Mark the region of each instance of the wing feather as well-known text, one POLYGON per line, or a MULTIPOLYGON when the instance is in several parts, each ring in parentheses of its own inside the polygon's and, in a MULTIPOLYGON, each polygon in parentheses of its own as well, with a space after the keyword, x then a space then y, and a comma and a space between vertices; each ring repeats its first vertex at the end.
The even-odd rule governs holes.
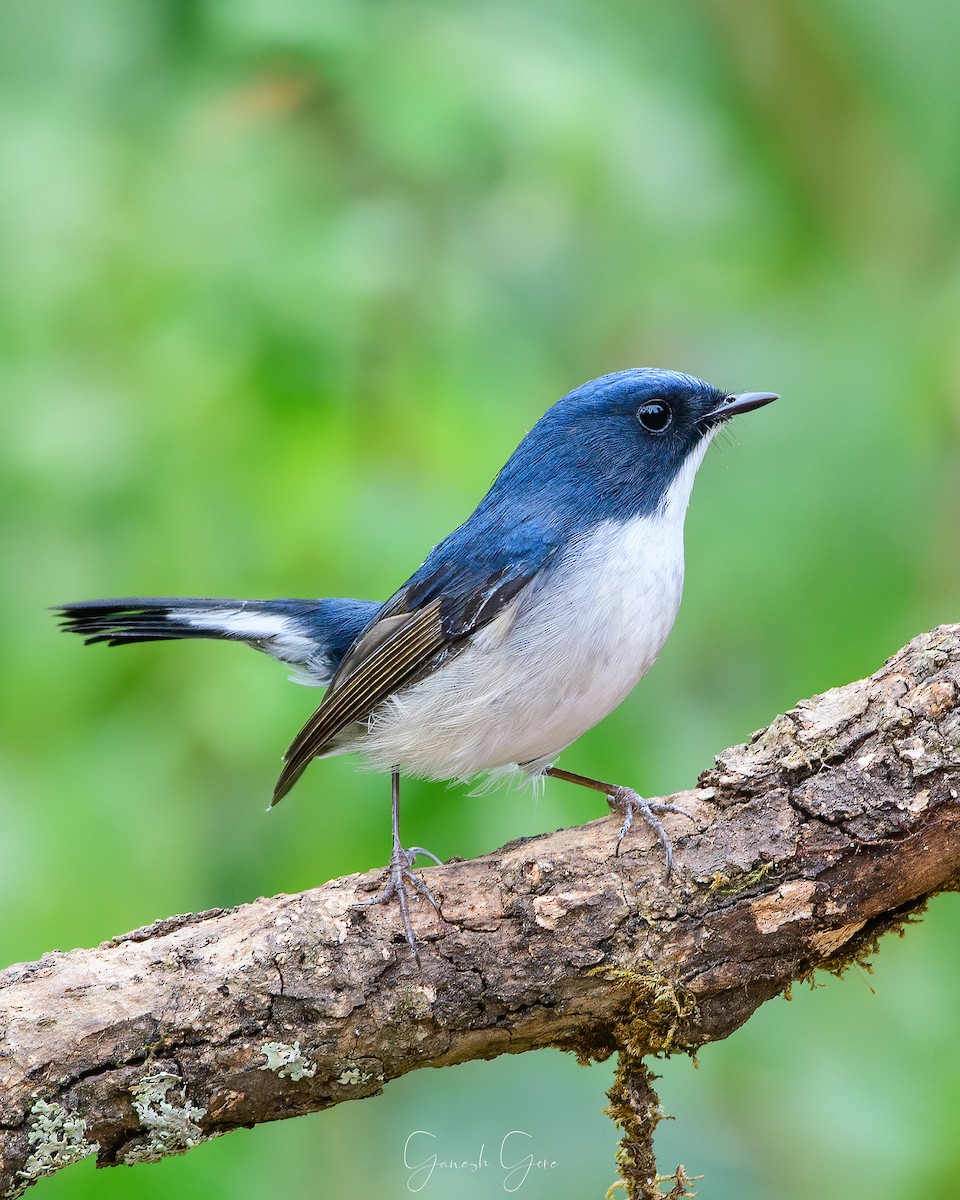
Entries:
POLYGON ((379 702, 398 688, 427 660, 444 648, 446 642, 440 617, 441 601, 437 599, 416 612, 356 664, 345 678, 336 678, 323 702, 299 732, 284 757, 284 766, 276 786, 272 804, 276 804, 292 787, 313 757, 324 752, 338 733, 350 724, 368 717, 379 702))
POLYGON ((299 732, 286 753, 272 803, 277 803, 292 787, 314 757, 331 751, 339 734, 351 725, 368 720, 380 703, 435 662, 439 654, 462 643, 490 621, 523 592, 553 558, 559 545, 556 532, 533 517, 510 525, 496 512, 489 514, 490 529, 476 529, 477 514, 438 546, 406 584, 383 606, 345 654, 321 704, 299 732), (491 545, 491 530, 496 534, 496 543, 491 545))

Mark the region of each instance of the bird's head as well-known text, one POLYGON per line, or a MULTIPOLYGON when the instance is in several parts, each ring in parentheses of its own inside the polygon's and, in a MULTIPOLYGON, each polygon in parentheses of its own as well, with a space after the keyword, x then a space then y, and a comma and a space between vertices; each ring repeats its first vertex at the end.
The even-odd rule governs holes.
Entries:
POLYGON ((728 394, 695 377, 667 370, 639 368, 602 376, 579 387, 552 406, 524 440, 497 482, 524 494, 578 513, 588 510, 597 515, 653 513, 669 493, 685 509, 694 475, 714 434, 725 421, 778 399, 772 392, 728 394))
POLYGON ((639 482, 648 501, 664 493, 677 476, 690 476, 690 483, 715 432, 728 420, 778 399, 777 394, 762 392, 729 394, 693 376, 666 370, 642 367, 603 376, 586 383, 557 403, 548 415, 576 439, 582 439, 594 472, 611 486, 618 480, 639 482))

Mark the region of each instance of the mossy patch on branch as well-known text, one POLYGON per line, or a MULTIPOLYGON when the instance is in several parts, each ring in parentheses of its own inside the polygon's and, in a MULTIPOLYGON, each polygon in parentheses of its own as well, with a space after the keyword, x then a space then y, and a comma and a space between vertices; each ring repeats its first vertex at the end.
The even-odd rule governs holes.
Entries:
POLYGON ((683 1026, 696 1011, 697 1001, 693 993, 678 980, 672 980, 652 970, 644 971, 605 967, 595 969, 607 978, 623 986, 627 997, 622 1016, 613 1025, 613 1036, 619 1050, 639 1059, 648 1054, 666 1055, 676 1050, 688 1050, 694 1047, 682 1035, 683 1026))

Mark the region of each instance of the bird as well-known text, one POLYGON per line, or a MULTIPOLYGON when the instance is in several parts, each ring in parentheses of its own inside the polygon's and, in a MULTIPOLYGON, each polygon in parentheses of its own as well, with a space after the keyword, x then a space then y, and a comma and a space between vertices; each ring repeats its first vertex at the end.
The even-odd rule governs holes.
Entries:
POLYGON ((666 812, 687 813, 670 803, 647 800, 631 788, 573 773, 555 765, 559 754, 619 705, 654 663, 672 627, 680 604, 684 575, 683 525, 695 475, 715 434, 729 420, 780 398, 771 392, 729 393, 688 374, 655 368, 632 368, 592 379, 554 403, 524 436, 470 516, 434 547, 410 577, 384 602, 350 598, 249 600, 145 596, 85 601, 56 606, 64 630, 113 646, 160 640, 211 638, 244 643, 294 668, 293 680, 327 688, 324 697, 287 749, 270 807, 286 795, 313 759, 354 751, 391 778, 392 849, 381 890, 365 903, 399 902, 405 940, 420 962, 410 916, 408 887, 440 910, 429 884, 412 869, 418 857, 441 861, 421 846, 404 847, 399 833, 400 774, 462 782, 483 776, 553 777, 599 791, 622 818, 617 846, 640 815, 663 847, 667 878, 673 865, 673 845, 659 818, 666 812))

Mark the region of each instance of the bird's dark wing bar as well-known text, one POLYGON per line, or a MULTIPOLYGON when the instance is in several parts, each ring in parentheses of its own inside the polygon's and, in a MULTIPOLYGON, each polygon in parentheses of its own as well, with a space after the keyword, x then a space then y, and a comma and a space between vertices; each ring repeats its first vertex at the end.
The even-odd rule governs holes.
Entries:
POLYGON ((536 571, 512 567, 493 573, 465 592, 465 579, 439 570, 402 589, 388 602, 346 656, 321 705, 303 727, 284 756, 285 765, 278 780, 272 803, 276 803, 289 791, 314 756, 324 753, 339 733, 350 724, 368 718, 379 703, 411 679, 435 657, 493 619, 529 583, 536 571))
MULTIPOLYGON (((272 804, 276 804, 290 789, 313 758, 325 750, 337 733, 352 723, 368 716, 377 703, 396 689, 424 662, 441 650, 445 644, 440 617, 440 600, 435 600, 425 607, 410 614, 353 667, 348 676, 336 678, 323 702, 300 731, 284 756, 284 766, 275 788, 272 804)), ((377 621, 364 637, 376 632, 377 621)))
MULTIPOLYGON (((456 641, 484 626, 500 613, 510 600, 526 587, 536 571, 511 566, 492 573, 476 588, 466 593, 440 595, 441 603, 440 615, 444 634, 448 641, 456 641)), ((415 588, 410 588, 412 606, 416 605, 417 599, 415 588)))

